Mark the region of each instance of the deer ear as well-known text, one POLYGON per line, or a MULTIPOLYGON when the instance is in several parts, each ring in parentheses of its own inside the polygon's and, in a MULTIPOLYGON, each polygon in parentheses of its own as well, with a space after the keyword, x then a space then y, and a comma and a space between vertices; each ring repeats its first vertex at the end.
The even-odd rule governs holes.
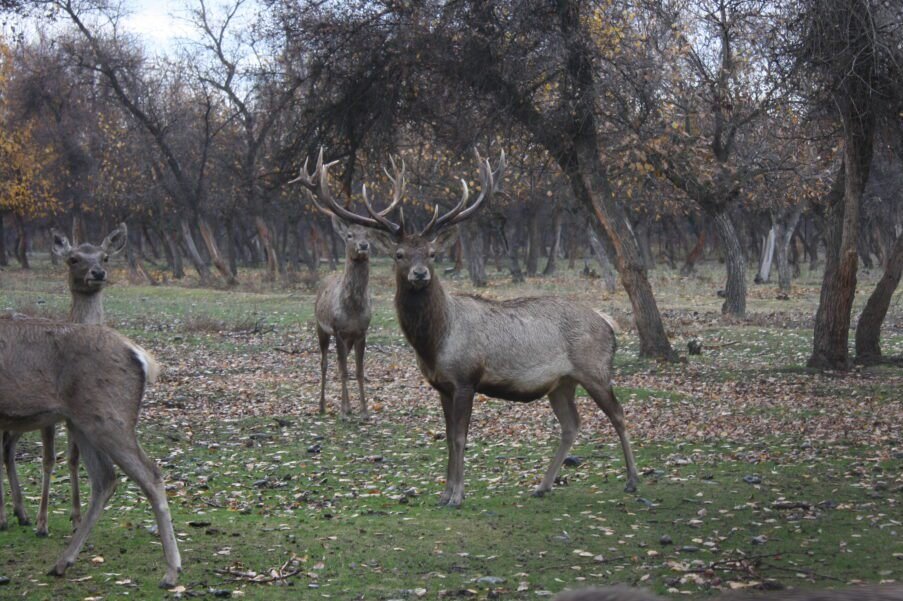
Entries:
POLYGON ((128 239, 126 223, 121 223, 118 227, 108 234, 108 235, 101 244, 101 248, 106 252, 112 256, 116 255, 124 250, 128 239))
POLYGON ((51 229, 52 239, 52 249, 53 254, 60 257, 64 257, 68 256, 72 249, 70 242, 66 236, 54 228, 51 229))
POLYGON ((445 253, 457 239, 459 235, 459 228, 456 226, 442 231, 433 239, 431 243, 434 249, 438 253, 445 253))
POLYGON ((338 236, 343 239, 347 236, 348 230, 348 226, 336 216, 334 215, 330 218, 333 229, 338 236))

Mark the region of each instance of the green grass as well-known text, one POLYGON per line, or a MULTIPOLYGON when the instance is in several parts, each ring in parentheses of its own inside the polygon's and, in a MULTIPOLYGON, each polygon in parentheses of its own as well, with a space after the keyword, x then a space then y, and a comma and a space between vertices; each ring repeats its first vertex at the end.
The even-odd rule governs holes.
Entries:
MULTIPOLYGON (((68 481, 62 462, 53 485, 50 539, 36 539, 31 528, 14 525, 0 535, 1 597, 34 599, 147 598, 229 595, 249 599, 413 599, 422 598, 535 599, 569 588, 627 582, 663 593, 706 594, 738 584, 751 585, 767 580, 795 587, 822 587, 899 578, 903 481, 903 436, 900 429, 902 369, 884 365, 844 376, 816 374, 803 368, 811 342, 810 320, 817 294, 817 278, 807 275, 789 302, 774 301, 760 287, 750 299, 750 319, 738 323, 718 318, 719 298, 703 292, 721 279, 718 265, 688 279, 660 269, 652 277, 675 347, 700 337, 705 351, 684 364, 665 365, 636 358, 637 338, 629 328, 621 335, 615 365, 616 392, 626 409, 642 480, 637 494, 623 493, 624 463, 611 426, 587 399, 579 400, 584 426, 572 454, 580 465, 563 468, 557 489, 542 499, 531 496, 557 444, 558 430, 548 407, 478 400, 466 458, 467 500, 459 511, 436 507, 445 472, 446 446, 438 401, 421 379, 395 323, 387 266, 378 262, 367 368, 370 403, 381 408, 369 422, 316 415, 320 362, 312 331, 312 291, 263 287, 217 290, 175 286, 114 286, 106 293, 108 320, 155 352, 166 368, 164 379, 149 392, 139 438, 164 471, 184 563, 181 593, 162 593, 155 585, 163 573, 163 557, 148 505, 134 485, 124 480, 75 565, 62 580, 44 575, 68 540, 68 481)), ((58 269, 41 263, 33 273, 0 272, 0 307, 64 317, 69 298, 58 269)), ((561 293, 610 309, 627 326, 629 303, 622 292, 606 296, 597 284, 566 273, 516 288, 494 273, 488 296, 561 293)), ((31 434, 20 443, 20 468, 32 517, 40 490, 39 442, 31 434)), ((903 354, 899 300, 895 300, 883 340, 886 354, 903 354)), ((331 366, 328 396, 331 410, 339 404, 331 366)), ((455 279, 448 286, 471 292, 466 280, 455 279)), ((860 284, 870 290, 874 275, 860 284)))

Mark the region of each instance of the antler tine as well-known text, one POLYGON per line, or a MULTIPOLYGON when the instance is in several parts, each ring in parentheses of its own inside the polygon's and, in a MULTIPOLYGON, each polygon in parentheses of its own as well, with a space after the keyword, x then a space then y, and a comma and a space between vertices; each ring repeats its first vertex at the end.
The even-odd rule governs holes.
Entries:
POLYGON ((398 200, 395 200, 387 209, 382 212, 378 212, 373 209, 368 197, 366 184, 364 184, 362 188, 362 194, 365 206, 370 215, 386 229, 396 235, 401 229, 401 225, 390 222, 384 215, 390 212, 398 204, 398 200))
MULTIPOLYGON (((480 194, 476 200, 467 208, 454 217, 450 224, 458 223, 470 217, 481 205, 485 199, 493 195, 497 190, 506 166, 506 159, 504 151, 502 149, 499 162, 497 169, 493 172, 488 158, 482 163, 480 169, 481 173, 482 187, 480 194)), ((480 155, 475 147, 475 154, 479 159, 480 155)))
POLYGON ((467 206, 467 201, 469 194, 466 182, 462 179, 464 190, 461 201, 450 211, 438 219, 434 217, 420 235, 426 235, 432 232, 436 232, 466 220, 480 207, 484 200, 496 192, 506 165, 506 156, 502 150, 497 170, 493 171, 488 159, 484 161, 475 147, 474 151, 480 168, 481 186, 480 194, 473 203, 467 206))
POLYGON ((422 231, 421 235, 424 235, 430 231, 434 226, 436 222, 439 215, 439 207, 437 203, 434 207, 433 215, 431 219, 426 226, 422 231))
POLYGON ((394 176, 383 166, 383 170, 387 177, 393 183, 393 198, 390 204, 386 208, 379 212, 380 216, 386 216, 399 205, 403 197, 407 182, 405 176, 405 164, 403 158, 401 161, 401 168, 399 172, 394 157, 390 156, 389 159, 393 170, 394 176))

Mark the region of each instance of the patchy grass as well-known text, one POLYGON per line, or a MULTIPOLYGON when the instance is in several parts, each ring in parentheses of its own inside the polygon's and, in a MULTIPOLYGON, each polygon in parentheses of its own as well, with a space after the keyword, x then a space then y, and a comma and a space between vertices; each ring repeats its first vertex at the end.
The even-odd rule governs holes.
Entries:
MULTIPOLYGON (((705 594, 713 590, 772 581, 787 586, 819 587, 898 578, 903 484, 903 369, 882 365, 844 375, 814 373, 804 368, 811 342, 810 322, 819 290, 817 274, 806 274, 787 302, 774 300, 773 287, 752 287, 747 320, 722 320, 715 291, 721 267, 708 266, 691 279, 660 269, 651 277, 676 348, 697 337, 705 350, 684 364, 663 365, 636 358, 636 334, 629 329, 629 304, 622 291, 606 296, 598 285, 567 272, 514 287, 496 273, 484 293, 494 297, 555 293, 586 300, 613 313, 627 329, 620 339, 615 378, 643 476, 638 494, 623 493, 624 463, 611 426, 588 398, 578 400, 585 425, 555 491, 544 499, 531 496, 557 444, 558 428, 546 402, 524 405, 477 398, 467 457, 467 499, 462 510, 439 509, 435 504, 444 482, 446 444, 438 399, 423 381, 396 326, 387 266, 379 261, 374 272, 375 314, 369 338, 366 385, 374 418, 368 422, 316 415, 320 358, 313 334, 313 293, 304 289, 266 289, 249 273, 246 287, 233 290, 118 285, 106 292, 109 321, 155 352, 165 367, 163 380, 148 392, 139 436, 165 473, 185 568, 181 592, 160 593, 156 587, 164 563, 148 505, 131 482, 122 484, 78 561, 63 580, 43 575, 68 539, 68 484, 64 469, 58 469, 53 489, 50 539, 36 539, 31 528, 15 525, 0 535, 0 576, 12 579, 0 588, 3 598, 133 598, 242 596, 249 599, 403 599, 455 597, 533 599, 568 588, 615 583, 637 584, 660 592, 705 594)), ((0 272, 0 308, 64 317, 69 300, 60 270, 39 262, 35 273, 0 272)), ((20 443, 20 467, 33 516, 40 490, 39 442, 33 434, 20 443)), ((894 300, 882 343, 887 354, 903 354, 901 302, 894 300)), ((337 409, 339 389, 330 357, 329 410, 337 409)), ((860 306, 878 274, 861 277, 860 306)), ((472 292, 464 279, 448 279, 450 287, 472 292)))

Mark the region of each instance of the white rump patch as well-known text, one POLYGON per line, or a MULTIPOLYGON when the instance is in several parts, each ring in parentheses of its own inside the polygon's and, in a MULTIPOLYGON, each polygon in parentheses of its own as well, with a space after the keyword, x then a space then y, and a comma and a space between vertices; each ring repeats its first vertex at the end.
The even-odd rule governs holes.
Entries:
POLYGON ((596 310, 597 314, 605 320, 612 329, 615 334, 620 334, 620 328, 616 320, 611 316, 601 311, 596 310))
POLYGON ((146 383, 151 384, 155 382, 160 372, 160 366, 151 354, 141 347, 131 343, 131 348, 135 357, 142 366, 146 383))

